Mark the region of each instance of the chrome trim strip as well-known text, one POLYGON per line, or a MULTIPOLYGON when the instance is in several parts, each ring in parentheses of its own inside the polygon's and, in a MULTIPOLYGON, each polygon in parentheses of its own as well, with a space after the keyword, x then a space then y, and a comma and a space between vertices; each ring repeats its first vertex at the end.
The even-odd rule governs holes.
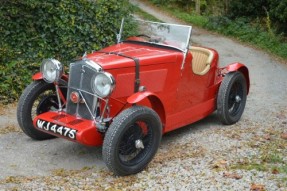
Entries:
POLYGON ((117 39, 117 43, 120 43, 121 42, 121 38, 123 30, 124 20, 124 18, 122 18, 120 29, 119 33, 116 35, 117 39))
POLYGON ((96 121, 95 117, 90 109, 87 104, 83 95, 81 91, 79 91, 80 94, 83 99, 83 103, 84 102, 86 106, 94 121, 95 123, 96 121))
POLYGON ((182 69, 184 69, 184 65, 189 49, 190 45, 190 41, 192 32, 192 26, 190 26, 188 37, 189 37, 187 40, 187 44, 186 42, 187 46, 184 52, 184 57, 183 62, 181 68, 182 69))
POLYGON ((83 92, 89 94, 98 98, 102 100, 106 100, 104 99, 101 97, 100 97, 97 95, 86 91, 78 88, 70 87, 71 89, 83 92))
POLYGON ((98 72, 102 71, 102 67, 100 65, 93 61, 89 59, 85 58, 83 58, 83 62, 84 60, 86 64, 97 70, 97 72, 98 72))
POLYGON ((56 92, 57 97, 59 106, 59 111, 62 111, 63 109, 60 97, 59 92, 60 91, 59 88, 58 84, 55 84, 56 92))
POLYGON ((104 115, 107 109, 109 101, 109 99, 107 99, 106 102, 105 106, 102 112, 102 114, 100 118, 99 122, 102 123, 104 118, 104 115))
MULTIPOLYGON (((80 85, 79 89, 82 89, 83 78, 84 72, 85 74, 84 66, 82 66, 81 70, 81 74, 80 85)), ((79 106, 80 102, 78 102, 77 105, 76 111, 76 115, 79 116, 79 106)), ((81 95, 81 97, 83 97, 81 93, 80 90, 79 92, 81 95)))

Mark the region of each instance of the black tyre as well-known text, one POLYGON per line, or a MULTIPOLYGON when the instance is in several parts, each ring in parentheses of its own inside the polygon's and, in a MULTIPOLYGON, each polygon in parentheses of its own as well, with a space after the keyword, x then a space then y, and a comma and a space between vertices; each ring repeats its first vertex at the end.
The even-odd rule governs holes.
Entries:
POLYGON ((246 80, 244 76, 241 72, 234 72, 226 74, 220 86, 217 98, 217 114, 220 120, 223 124, 230 125, 235 123, 238 122, 241 117, 245 107, 247 95, 247 89, 246 80))
MULTIPOLYGON (((57 110, 59 107, 54 84, 49 84, 43 81, 34 81, 28 86, 26 88, 23 92, 19 100, 17 111, 17 117, 18 123, 23 132, 30 137, 37 140, 43 140, 53 138, 54 136, 45 133, 38 130, 34 128, 32 120, 38 115, 45 112, 52 110, 57 110)), ((66 91, 65 88, 63 93, 66 91)))
POLYGON ((114 120, 108 129, 105 136, 103 146, 103 158, 107 166, 115 175, 119 175, 123 176, 137 173, 143 170, 148 164, 152 159, 157 151, 161 140, 162 132, 162 127, 160 119, 156 112, 149 108, 145 107, 138 106, 134 106, 130 108, 125 110, 118 115, 114 120))

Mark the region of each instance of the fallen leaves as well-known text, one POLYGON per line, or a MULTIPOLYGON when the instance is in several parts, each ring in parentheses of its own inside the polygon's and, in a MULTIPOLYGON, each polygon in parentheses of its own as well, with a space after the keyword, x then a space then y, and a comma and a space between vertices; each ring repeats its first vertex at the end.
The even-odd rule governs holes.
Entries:
POLYGON ((278 169, 276 169, 276 168, 272 170, 272 174, 279 174, 280 173, 278 169))
POLYGON ((267 134, 262 137, 266 140, 271 140, 271 136, 268 134, 267 134))
POLYGON ((9 125, 3 128, 0 128, 0 136, 2 134, 6 134, 14 132, 22 132, 20 128, 14 125, 9 125))
POLYGON ((0 116, 5 114, 4 109, 4 107, 1 103, 0 105, 0 116))
POLYGON ((284 113, 280 113, 275 116, 280 120, 283 120, 287 118, 285 114, 284 113))
POLYGON ((123 190, 124 187, 127 190, 138 190, 136 189, 132 189, 133 185, 139 181, 138 177, 135 175, 119 177, 115 176, 111 172, 104 169, 100 170, 94 167, 85 167, 79 170, 68 170, 62 168, 53 170, 52 173, 53 176, 40 177, 36 180, 39 182, 43 182, 48 189, 49 190, 53 190, 54 188, 58 188, 55 190, 99 190, 118 191, 123 190))
POLYGON ((4 179, 1 179, 0 182, 0 184, 19 184, 27 182, 31 182, 33 179, 33 177, 29 177, 17 176, 9 176, 4 179))
POLYGON ((282 133, 281 136, 281 138, 287 140, 287 133, 282 133))
POLYGON ((228 165, 228 162, 225 160, 218 160, 220 161, 216 161, 212 166, 213 168, 220 169, 226 169, 228 165))
POLYGON ((200 157, 204 155, 205 151, 202 146, 196 146, 189 142, 182 144, 170 143, 168 146, 169 149, 165 151, 164 150, 160 150, 156 155, 149 166, 152 167, 153 165, 158 163, 163 164, 163 163, 178 159, 182 159, 191 158, 200 157))
POLYGON ((15 115, 16 107, 17 107, 17 103, 7 104, 9 105, 4 105, 4 104, 0 102, 0 116, 9 115, 15 115))
POLYGON ((52 174, 55 176, 65 177, 77 175, 77 174, 82 173, 88 171, 92 169, 92 167, 83 167, 82 169, 78 170, 67 170, 62 168, 58 169, 56 169, 52 170, 52 174))
POLYGON ((17 183, 17 184, 21 183, 21 180, 17 177, 13 176, 9 176, 5 179, 6 183, 17 183))
POLYGON ((224 172, 223 175, 223 177, 235 179, 237 180, 242 178, 244 176, 240 175, 239 175, 235 173, 224 172))
POLYGON ((251 184, 251 186, 250 190, 253 191, 265 191, 265 186, 261 184, 253 184, 255 183, 251 184))

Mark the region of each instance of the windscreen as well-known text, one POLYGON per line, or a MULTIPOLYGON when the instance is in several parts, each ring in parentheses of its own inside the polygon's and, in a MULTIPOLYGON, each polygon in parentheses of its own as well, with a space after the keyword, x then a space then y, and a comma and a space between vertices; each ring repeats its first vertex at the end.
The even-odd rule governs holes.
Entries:
POLYGON ((138 19, 132 19, 124 22, 121 30, 122 34, 123 40, 129 40, 138 41, 165 46, 173 47, 185 52, 188 48, 192 28, 191 26, 171 24, 155 22, 145 21, 138 19))

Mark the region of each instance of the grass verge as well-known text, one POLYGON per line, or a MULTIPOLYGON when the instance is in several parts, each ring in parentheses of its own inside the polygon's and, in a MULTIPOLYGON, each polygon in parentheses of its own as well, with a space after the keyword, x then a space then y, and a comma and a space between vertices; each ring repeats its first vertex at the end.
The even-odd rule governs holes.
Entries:
POLYGON ((188 13, 181 9, 176 6, 170 5, 156 5, 149 1, 145 0, 144 2, 158 7, 160 9, 191 25, 193 25, 216 32, 223 35, 235 38, 240 41, 248 44, 252 46, 263 50, 273 55, 282 59, 287 63, 287 40, 281 35, 274 35, 274 33, 266 30, 262 25, 262 23, 256 22, 251 23, 245 18, 239 18, 235 20, 231 20, 226 17, 221 16, 213 17, 188 13))
POLYGON ((158 22, 163 22, 152 15, 148 13, 143 11, 138 7, 134 5, 131 4, 132 8, 133 9, 135 14, 136 14, 140 17, 146 20, 158 22))
POLYGON ((277 176, 277 181, 279 181, 282 186, 287 186, 286 179, 287 181, 287 162, 285 154, 287 150, 286 151, 287 145, 287 140, 280 138, 279 132, 273 136, 268 140, 263 140, 257 141, 251 140, 247 146, 256 148, 259 152, 258 154, 250 158, 246 158, 239 160, 230 166, 230 169, 236 169, 253 170, 266 172, 271 173, 274 175, 280 174, 279 179, 277 176))

